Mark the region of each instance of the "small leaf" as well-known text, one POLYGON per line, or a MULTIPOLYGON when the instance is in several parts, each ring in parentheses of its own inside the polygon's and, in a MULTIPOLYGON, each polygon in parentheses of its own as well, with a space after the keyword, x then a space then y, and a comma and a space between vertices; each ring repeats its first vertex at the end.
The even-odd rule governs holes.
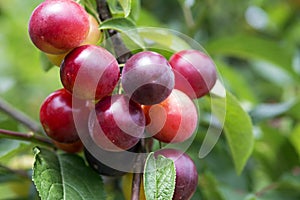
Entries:
POLYGON ((173 194, 174 194, 176 174, 175 166, 173 161, 160 155, 155 160, 154 153, 150 153, 145 163, 144 176, 143 181, 144 179, 144 184, 146 199, 149 200, 172 200, 173 194))
POLYGON ((254 144, 253 128, 251 120, 249 116, 243 109, 240 105, 237 100, 232 94, 227 91, 226 93, 226 97, 213 97, 212 103, 214 102, 212 106, 216 106, 216 112, 214 113, 220 121, 224 121, 224 129, 226 138, 230 148, 236 170, 239 175, 241 173, 245 165, 253 150, 254 144))
POLYGON ((124 12, 124 17, 128 17, 131 11, 131 0, 118 0, 120 5, 121 5, 122 8, 124 12))
POLYGON ((57 154, 49 150, 35 147, 34 149, 35 157, 35 161, 33 171, 33 180, 35 184, 40 196, 42 200, 47 199, 79 200, 83 200, 104 199, 103 184, 101 179, 99 175, 86 166, 82 158, 76 155, 70 154, 57 154))
POLYGON ((110 29, 117 30, 117 31, 126 35, 141 48, 144 49, 144 45, 142 39, 141 39, 139 34, 137 31, 135 23, 131 20, 127 18, 113 18, 106 20, 100 24, 100 30, 105 30, 110 29))

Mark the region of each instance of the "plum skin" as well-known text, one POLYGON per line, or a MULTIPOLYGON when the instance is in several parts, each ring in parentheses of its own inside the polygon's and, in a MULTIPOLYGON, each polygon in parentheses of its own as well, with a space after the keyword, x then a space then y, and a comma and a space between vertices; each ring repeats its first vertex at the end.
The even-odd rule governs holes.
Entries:
POLYGON ((126 62, 122 72, 122 85, 125 92, 133 100, 143 105, 151 105, 159 103, 168 97, 174 87, 174 74, 170 65, 168 61, 161 55, 155 52, 149 51, 144 51, 138 53, 134 55, 130 58, 126 62))
POLYGON ((144 133, 145 125, 145 118, 144 114, 140 105, 135 102, 130 100, 127 96, 123 95, 111 95, 113 96, 108 96, 100 100, 95 106, 95 114, 92 112, 89 119, 89 132, 92 137, 97 145, 101 148, 108 151, 123 151, 131 148, 137 144, 144 133))
POLYGON ((73 143, 78 141, 79 139, 78 133, 74 121, 73 114, 82 114, 82 116, 86 116, 89 111, 88 108, 72 108, 72 95, 64 89, 59 89, 48 96, 44 101, 41 106, 40 111, 40 121, 47 135, 52 139, 60 143, 73 143))
POLYGON ((100 46, 92 45, 83 45, 72 50, 65 58, 61 66, 60 71, 60 75, 61 81, 65 89, 66 89, 76 97, 81 99, 92 100, 98 100, 112 93, 114 89, 118 82, 120 75, 120 70, 117 61, 113 55, 108 51, 100 46))
POLYGON ((174 89, 167 99, 160 103, 150 106, 143 106, 143 110, 145 114, 147 124, 146 129, 147 133, 148 133, 158 140, 162 142, 169 143, 176 143, 183 142, 190 138, 195 131, 197 127, 198 121, 198 115, 196 107, 194 103, 186 94, 179 90, 174 89))
POLYGON ((29 35, 31 39, 35 46, 45 53, 54 54, 60 54, 65 53, 70 50, 80 45, 84 41, 87 36, 89 32, 89 18, 87 13, 82 6, 75 2, 70 0, 57 0, 53 1, 45 1, 36 7, 31 16, 29 22, 29 35))
POLYGON ((170 64, 174 70, 175 78, 175 88, 180 90, 184 92, 192 98, 199 98, 209 93, 210 90, 212 89, 216 82, 217 78, 216 68, 215 65, 209 56, 204 53, 197 50, 182 50, 172 55, 169 60, 170 64))

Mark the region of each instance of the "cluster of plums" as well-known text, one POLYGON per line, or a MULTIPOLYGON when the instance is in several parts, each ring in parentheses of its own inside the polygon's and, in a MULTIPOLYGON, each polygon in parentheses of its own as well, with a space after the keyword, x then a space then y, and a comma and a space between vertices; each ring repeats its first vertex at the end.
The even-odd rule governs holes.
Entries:
MULTIPOLYGON (((97 20, 86 12, 84 8, 73 0, 46 0, 33 11, 29 24, 29 34, 32 42, 56 64, 60 66, 60 77, 63 87, 49 95, 41 105, 40 114, 40 121, 46 133, 58 148, 74 153, 83 149, 89 165, 103 175, 110 176, 119 176, 125 173, 107 166, 97 159, 82 143, 78 128, 84 126, 84 130, 93 140, 100 150, 111 153, 111 159, 125 160, 119 156, 119 152, 126 151, 135 152, 137 146, 142 138, 150 137, 164 143, 180 143, 189 139, 196 130, 198 121, 198 111, 192 100, 207 95, 214 85, 217 78, 215 66, 212 60, 204 53, 196 50, 184 50, 174 53, 169 60, 158 53, 151 51, 142 51, 131 56, 122 67, 122 72, 115 57, 106 49, 96 45, 101 36, 97 20), (75 101, 83 106, 77 107, 73 105, 75 101), (74 120, 74 116, 80 116, 80 120, 74 120)), ((161 149, 155 153, 174 160, 176 171, 176 186, 173 199, 189 199, 196 190, 198 177, 194 163, 187 154, 175 149, 161 149)))

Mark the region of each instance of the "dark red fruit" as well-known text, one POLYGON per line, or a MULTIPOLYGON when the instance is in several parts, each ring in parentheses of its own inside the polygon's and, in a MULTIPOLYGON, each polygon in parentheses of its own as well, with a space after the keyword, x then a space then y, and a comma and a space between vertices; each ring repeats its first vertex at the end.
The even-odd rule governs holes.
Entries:
POLYGON ((176 182, 173 200, 187 200, 191 199, 192 196, 196 190, 198 182, 198 175, 196 167, 192 159, 186 154, 178 150, 172 149, 163 149, 156 152, 155 151, 155 156, 161 155, 165 157, 173 160, 175 165, 176 171, 176 182))
POLYGON ((83 116, 87 116, 87 108, 76 108, 76 109, 72 107, 72 95, 64 89, 61 89, 54 92, 47 97, 42 104, 40 111, 40 121, 47 135, 54 140, 61 143, 73 143, 79 140, 79 137, 74 123, 73 114, 79 114, 83 116))
POLYGON ((214 86, 217 79, 216 69, 214 64, 210 57, 202 52, 195 50, 184 50, 174 54, 170 59, 170 64, 174 70, 175 78, 175 88, 180 90, 184 92, 192 98, 199 98, 207 94, 212 88, 214 86))
POLYGON ((66 89, 78 98, 85 99, 100 99, 112 93, 119 79, 120 73, 119 67, 117 61, 113 55, 105 49, 101 47, 93 45, 84 45, 76 48, 67 55, 62 63, 60 73, 61 81, 65 89, 66 89))
POLYGON ((129 149, 136 145, 142 136, 144 131, 145 125, 145 117, 140 105, 130 100, 127 96, 123 95, 112 95, 104 98, 97 103, 95 107, 95 113, 92 112, 89 121, 89 131, 96 144, 100 146, 102 149, 110 151, 121 151, 129 149))
POLYGON ((132 100, 144 105, 151 105, 159 103, 168 97, 174 87, 174 74, 171 67, 166 59, 161 55, 157 53, 149 51, 144 51, 146 52, 141 52, 134 55, 125 63, 122 74, 122 85, 126 93, 130 96, 132 100))

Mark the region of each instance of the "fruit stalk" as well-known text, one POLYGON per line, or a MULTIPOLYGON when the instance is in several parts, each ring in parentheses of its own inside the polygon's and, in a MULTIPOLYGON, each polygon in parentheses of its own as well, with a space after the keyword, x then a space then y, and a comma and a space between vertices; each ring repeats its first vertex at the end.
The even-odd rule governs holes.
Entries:
POLYGON ((19 140, 26 141, 30 142, 47 146, 52 147, 53 147, 51 140, 45 137, 37 135, 36 134, 32 132, 26 133, 18 132, 2 129, 0 129, 0 137, 2 137, 2 136, 6 138, 19 140))
POLYGON ((42 131, 42 130, 39 124, 33 120, 29 117, 19 110, 14 108, 8 103, 4 100, 0 98, 0 111, 2 111, 16 120, 25 126, 32 131, 37 133, 41 133, 42 131))

